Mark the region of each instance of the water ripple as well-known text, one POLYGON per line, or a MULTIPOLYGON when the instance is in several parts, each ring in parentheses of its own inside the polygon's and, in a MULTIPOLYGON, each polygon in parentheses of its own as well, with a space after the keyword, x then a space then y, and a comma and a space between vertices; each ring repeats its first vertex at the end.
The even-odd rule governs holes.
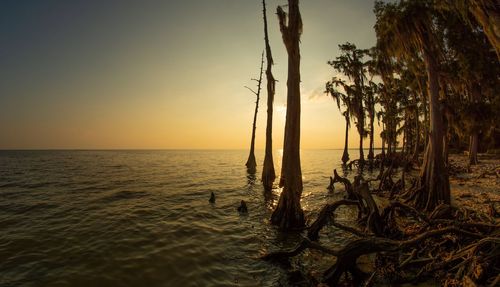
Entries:
MULTIPOLYGON (((281 269, 258 259, 266 251, 294 247, 302 234, 282 234, 269 224, 270 208, 278 197, 264 197, 259 176, 248 178, 243 164, 247 156, 247 151, 0 151, 0 275, 0 286, 273 286, 286 283, 286 276, 281 269), (242 199, 247 202, 249 214, 240 215, 236 209, 242 199), (216 202, 212 205, 208 201, 211 192, 216 193, 216 202)), ((304 180, 303 207, 311 219, 323 204, 339 198, 342 192, 330 194, 325 190, 332 167, 340 159, 341 151, 304 151, 302 155, 304 180)), ((349 241, 349 236, 334 228, 328 228, 319 235, 322 243, 334 247, 349 241)), ((305 253, 302 264, 311 265, 318 264, 318 253, 305 253)), ((354 211, 341 207, 338 220, 342 221, 353 217, 354 211)), ((256 152, 258 162, 262 162, 263 152, 256 152)))

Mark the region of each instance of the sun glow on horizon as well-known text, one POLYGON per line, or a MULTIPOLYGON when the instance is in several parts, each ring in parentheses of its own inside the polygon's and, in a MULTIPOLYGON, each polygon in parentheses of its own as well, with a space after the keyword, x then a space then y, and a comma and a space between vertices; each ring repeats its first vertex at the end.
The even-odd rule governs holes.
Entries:
MULTIPOLYGON (((255 78, 263 46, 261 2, 227 0, 207 1, 164 1, 145 3, 128 0, 121 1, 119 10, 113 2, 84 1, 75 6, 64 3, 27 0, 29 5, 17 1, 0 3, 0 18, 6 21, 0 28, 0 36, 3 40, 0 54, 0 149, 237 149, 248 148, 255 100, 243 86, 255 78)), ((301 41, 301 86, 302 92, 301 139, 303 148, 342 148, 344 123, 336 108, 322 92, 325 82, 331 78, 332 72, 326 61, 336 56, 338 43, 348 40, 355 42, 361 47, 371 47, 375 39, 371 26, 374 22, 371 2, 342 0, 333 4, 326 0, 302 2, 302 14, 305 26, 301 41)), ((268 17, 270 38, 274 60, 273 73, 277 81, 274 107, 273 140, 275 148, 282 146, 286 112, 287 56, 276 17, 268 17)), ((266 88, 263 84, 257 122, 256 148, 264 148, 266 120, 266 88)))

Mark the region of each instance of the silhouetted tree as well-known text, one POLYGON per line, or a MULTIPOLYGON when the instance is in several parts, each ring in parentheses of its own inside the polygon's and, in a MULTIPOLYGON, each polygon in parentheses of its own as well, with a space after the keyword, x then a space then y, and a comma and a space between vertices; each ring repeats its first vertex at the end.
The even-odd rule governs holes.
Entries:
POLYGON ((342 161, 344 165, 349 161, 348 146, 348 142, 350 125, 350 121, 353 114, 351 113, 352 105, 351 100, 353 97, 353 95, 348 95, 353 93, 354 89, 348 84, 343 80, 333 76, 332 80, 326 83, 326 93, 330 95, 336 102, 338 107, 345 119, 346 124, 345 131, 345 141, 343 154, 342 161), (345 111, 341 111, 341 104, 345 107, 345 111), (342 87, 344 94, 337 88, 342 87))
POLYGON ((368 159, 370 162, 370 167, 374 157, 374 131, 375 113, 376 115, 375 109, 376 97, 378 94, 378 86, 374 82, 370 81, 364 88, 365 98, 365 104, 369 121, 369 129, 368 133, 369 137, 369 146, 368 159))
POLYGON ((363 139, 367 134, 365 128, 364 89, 365 91, 365 62, 363 62, 363 58, 368 54, 368 50, 357 49, 355 45, 348 42, 339 46, 341 53, 336 59, 328 62, 334 69, 348 77, 349 80, 353 82, 353 85, 351 86, 352 92, 348 93, 347 90, 345 95, 352 96, 351 101, 352 108, 350 112, 356 120, 356 126, 360 136, 359 151, 359 160, 361 164, 364 162, 363 139))
POLYGON ((300 88, 300 52, 299 43, 302 32, 302 22, 298 0, 288 0, 288 14, 280 7, 277 8, 277 14, 284 44, 285 44, 288 56, 287 102, 287 107, 285 129, 283 157, 280 184, 283 188, 277 206, 272 215, 271 222, 284 230, 303 227, 305 224, 304 214, 300 203, 303 186, 300 159, 300 113, 301 109, 300 88))
POLYGON ((394 156, 398 143, 397 139, 398 131, 398 125, 401 123, 400 112, 398 105, 400 99, 402 95, 402 87, 399 79, 391 79, 390 81, 379 84, 377 89, 379 93, 378 102, 381 106, 381 110, 378 114, 378 117, 382 119, 383 125, 383 130, 382 134, 383 142, 383 149, 385 144, 387 145, 387 149, 386 153, 389 158, 394 156))
POLYGON ((250 151, 248 159, 246 163, 246 166, 249 173, 255 173, 256 171, 256 161, 254 152, 255 150, 255 142, 256 122, 257 118, 258 108, 260 97, 261 86, 262 80, 263 71, 264 57, 264 53, 262 53, 261 59, 260 74, 259 79, 251 79, 257 81, 257 92, 252 89, 246 86, 244 87, 246 88, 256 95, 256 103, 254 115, 253 120, 252 132, 251 141, 250 151))
POLYGON ((375 28, 379 44, 384 47, 392 54, 401 58, 415 50, 421 51, 426 67, 430 117, 430 133, 429 140, 424 157, 419 183, 419 188, 414 194, 416 207, 432 210, 440 203, 450 203, 450 188, 447 168, 445 164, 444 149, 444 124, 440 104, 439 93, 438 58, 439 52, 433 29, 432 7, 430 1, 422 1, 413 0, 400 2, 396 4, 377 1, 375 10, 377 18, 375 28))
POLYGON ((264 189, 268 191, 272 189, 273 183, 276 177, 274 166, 273 158, 272 135, 273 113, 273 106, 275 91, 275 83, 276 81, 272 73, 272 65, 274 64, 269 40, 266 7, 265 0, 262 1, 263 9, 264 35, 265 35, 265 49, 267 65, 266 69, 267 91, 267 115, 266 136, 265 155, 262 173, 262 180, 264 189))

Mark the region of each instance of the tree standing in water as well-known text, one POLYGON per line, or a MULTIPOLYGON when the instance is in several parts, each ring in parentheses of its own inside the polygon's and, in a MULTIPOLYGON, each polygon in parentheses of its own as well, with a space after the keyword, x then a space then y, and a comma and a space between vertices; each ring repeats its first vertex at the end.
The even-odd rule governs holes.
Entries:
POLYGON ((300 36, 302 32, 302 22, 299 7, 299 0, 288 0, 288 14, 280 7, 276 8, 283 40, 287 50, 288 58, 287 101, 287 107, 285 129, 283 157, 280 184, 283 188, 277 206, 272 215, 271 220, 272 224, 276 225, 281 229, 285 230, 297 228, 302 228, 305 224, 304 214, 300 203, 303 186, 300 159, 300 113, 301 109, 300 94, 300 51, 299 46, 300 36))
POLYGON ((368 133, 369 139, 369 147, 368 158, 371 167, 374 159, 374 125, 376 112, 375 107, 377 91, 378 86, 370 80, 364 89, 365 93, 366 106, 369 123, 369 129, 368 133))
POLYGON ((260 97, 261 85, 262 81, 263 69, 264 57, 264 53, 262 53, 261 59, 260 74, 259 79, 251 79, 257 81, 258 85, 257 86, 257 92, 252 89, 246 86, 244 87, 246 88, 256 95, 256 103, 253 121, 252 132, 250 151, 248 159, 246 163, 247 171, 250 173, 254 174, 256 171, 256 161, 254 152, 255 148, 255 140, 256 122, 257 118, 258 108, 260 97))
POLYGON ((341 53, 336 59, 328 62, 335 70, 345 75, 353 84, 349 86, 343 83, 343 86, 347 96, 351 97, 350 102, 351 104, 350 113, 356 120, 356 126, 360 136, 359 151, 359 161, 361 165, 364 163, 363 138, 367 135, 365 127, 365 114, 364 99, 365 83, 364 85, 365 77, 365 64, 362 59, 368 54, 368 50, 357 49, 355 45, 348 42, 339 46, 341 53), (346 90, 347 88, 351 91, 346 90))
POLYGON ((352 104, 351 103, 352 95, 348 95, 354 91, 345 81, 336 77, 333 77, 332 80, 326 83, 326 93, 330 95, 336 102, 338 108, 342 113, 345 119, 346 124, 345 131, 345 142, 343 154, 342 161, 344 165, 349 161, 348 146, 348 142, 350 125, 352 104), (343 87, 345 93, 342 93, 338 88, 339 86, 343 87), (341 104, 345 107, 345 111, 342 112, 341 109, 341 104))
POLYGON ((267 65, 266 69, 267 91, 267 117, 266 134, 265 155, 262 173, 262 182, 265 190, 268 191, 272 190, 273 183, 276 177, 273 160, 272 137, 273 110, 273 106, 275 90, 275 80, 272 73, 272 65, 274 64, 269 41, 265 0, 262 1, 263 9, 264 35, 265 35, 265 49, 267 65))

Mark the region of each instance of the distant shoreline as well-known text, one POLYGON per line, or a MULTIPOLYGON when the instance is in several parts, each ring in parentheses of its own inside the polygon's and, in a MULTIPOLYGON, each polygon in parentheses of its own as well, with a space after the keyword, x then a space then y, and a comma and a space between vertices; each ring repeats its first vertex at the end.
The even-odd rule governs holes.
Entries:
MULTIPOLYGON (((229 148, 225 149, 225 148, 218 149, 186 148, 187 149, 179 148, 150 149, 146 148, 129 148, 103 149, 99 148, 93 149, 83 149, 75 148, 77 149, 67 148, 57 148, 51 149, 53 148, 41 149, 19 149, 15 148, 13 149, 0 149, 0 152, 5 151, 244 151, 249 149, 241 148, 229 148)), ((343 150, 343 148, 306 148, 300 150, 343 150)), ((360 148, 349 148, 348 150, 358 151, 360 148)), ((263 147, 262 149, 256 149, 256 151, 264 151, 263 147)), ((374 148, 374 150, 382 150, 382 148, 374 148)), ((365 150, 366 151, 370 150, 367 147, 365 150)), ((396 149, 400 151, 400 148, 396 149)), ((281 150, 279 149, 273 149, 276 150, 281 150)))

